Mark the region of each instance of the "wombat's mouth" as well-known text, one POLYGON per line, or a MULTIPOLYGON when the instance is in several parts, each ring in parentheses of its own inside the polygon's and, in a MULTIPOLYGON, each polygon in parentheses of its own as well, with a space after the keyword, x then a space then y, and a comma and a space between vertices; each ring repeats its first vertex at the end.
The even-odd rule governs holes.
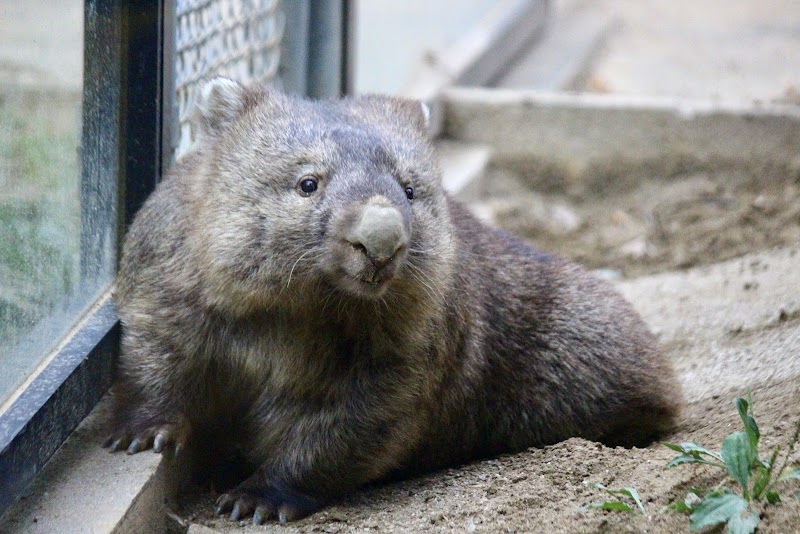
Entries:
POLYGON ((362 279, 358 279, 357 281, 362 289, 362 290, 367 292, 371 294, 379 294, 383 292, 388 285, 388 280, 372 281, 362 279))
POLYGON ((359 273, 355 276, 348 277, 355 283, 357 289, 355 292, 363 296, 378 297, 382 295, 391 283, 394 278, 396 269, 392 266, 387 266, 380 269, 376 269, 371 266, 367 266, 359 273))
POLYGON ((389 260, 384 262, 376 262, 357 248, 348 246, 349 250, 345 254, 339 270, 338 279, 338 286, 347 292, 359 297, 372 298, 380 298, 395 279, 405 255, 405 251, 401 250, 389 260))

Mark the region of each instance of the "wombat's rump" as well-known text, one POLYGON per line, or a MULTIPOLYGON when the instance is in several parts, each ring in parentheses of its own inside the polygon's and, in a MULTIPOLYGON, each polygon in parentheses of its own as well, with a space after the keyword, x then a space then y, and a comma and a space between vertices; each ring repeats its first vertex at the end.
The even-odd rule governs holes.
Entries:
POLYGON ((327 501, 371 480, 429 470, 577 436, 618 444, 642 444, 673 423, 679 393, 670 368, 640 318, 615 291, 577 265, 539 251, 501 231, 484 226, 445 194, 425 131, 427 115, 418 103, 390 97, 361 97, 335 102, 311 102, 218 78, 205 86, 194 114, 197 148, 169 174, 139 213, 125 241, 116 299, 124 326, 124 344, 115 391, 117 425, 108 443, 115 451, 213 444, 259 467, 244 482, 218 500, 217 511, 238 519, 252 514, 255 524, 272 517, 287 521, 313 512, 327 501))

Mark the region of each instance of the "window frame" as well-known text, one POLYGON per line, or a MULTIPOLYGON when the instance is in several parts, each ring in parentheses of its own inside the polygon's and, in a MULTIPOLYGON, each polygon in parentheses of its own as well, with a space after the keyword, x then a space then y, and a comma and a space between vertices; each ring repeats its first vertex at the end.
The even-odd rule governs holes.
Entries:
POLYGON ((355 0, 283 0, 282 6, 285 17, 285 27, 281 55, 280 76, 283 90, 288 93, 313 98, 343 97, 352 94, 354 81, 356 13, 355 0))
MULTIPOLYGON (((92 279, 102 245, 92 230, 96 215, 84 200, 105 180, 115 180, 117 189, 117 219, 116 266, 123 235, 138 210, 155 187, 172 154, 170 139, 173 96, 174 20, 175 0, 84 0, 84 26, 83 121, 80 155, 81 183, 81 279, 92 279), (108 151, 109 141, 116 150, 108 151)), ((120 324, 111 299, 111 285, 100 290, 100 296, 76 322, 72 330, 42 362, 35 373, 4 403, 0 420, 0 516, 16 501, 51 456, 109 389, 120 348, 120 324)), ((89 291, 98 289, 78 287, 78 291, 89 291)))

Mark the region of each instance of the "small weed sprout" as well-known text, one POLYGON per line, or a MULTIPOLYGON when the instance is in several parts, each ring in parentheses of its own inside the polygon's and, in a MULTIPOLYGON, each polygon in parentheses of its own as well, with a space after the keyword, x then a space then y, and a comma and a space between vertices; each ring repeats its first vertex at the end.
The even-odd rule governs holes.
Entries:
MULTIPOLYGON (((581 510, 585 511, 589 509, 597 509, 618 511, 627 512, 635 512, 633 507, 619 498, 613 500, 601 501, 591 503, 582 507, 581 510)), ((628 487, 620 489, 610 489, 601 484, 597 483, 593 487, 602 490, 611 495, 626 497, 634 502, 640 511, 644 514, 644 508, 637 491, 633 487, 628 487)))
POLYGON ((696 443, 662 444, 680 454, 667 463, 668 468, 690 463, 698 463, 713 466, 725 470, 738 487, 738 493, 722 485, 699 497, 700 491, 690 492, 686 499, 668 504, 667 509, 690 514, 690 530, 695 531, 726 522, 729 532, 747 534, 754 532, 760 519, 753 507, 754 503, 763 502, 774 504, 780 502, 777 486, 790 480, 800 480, 800 468, 788 464, 800 436, 800 419, 796 424, 779 468, 780 445, 775 447, 766 461, 759 458, 758 447, 760 432, 753 414, 752 397, 748 394, 748 401, 737 397, 736 406, 745 430, 728 435, 723 441, 720 453, 713 452, 696 443))

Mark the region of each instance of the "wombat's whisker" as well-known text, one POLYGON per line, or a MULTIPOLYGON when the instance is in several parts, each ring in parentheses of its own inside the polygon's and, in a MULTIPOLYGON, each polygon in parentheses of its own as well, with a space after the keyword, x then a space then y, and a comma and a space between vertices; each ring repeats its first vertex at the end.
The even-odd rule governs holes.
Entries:
POLYGON ((290 271, 288 278, 286 287, 288 288, 291 282, 291 280, 294 270, 299 262, 306 256, 314 251, 313 249, 309 249, 298 257, 298 258, 294 263, 290 271))
POLYGON ((411 253, 419 255, 430 254, 437 252, 437 251, 432 249, 428 250, 410 248, 407 250, 411 253))
POLYGON ((433 281, 429 278, 426 277, 426 273, 419 267, 408 261, 409 272, 413 278, 427 290, 430 298, 438 297, 438 301, 444 301, 445 297, 441 290, 437 289, 430 285, 433 281))

